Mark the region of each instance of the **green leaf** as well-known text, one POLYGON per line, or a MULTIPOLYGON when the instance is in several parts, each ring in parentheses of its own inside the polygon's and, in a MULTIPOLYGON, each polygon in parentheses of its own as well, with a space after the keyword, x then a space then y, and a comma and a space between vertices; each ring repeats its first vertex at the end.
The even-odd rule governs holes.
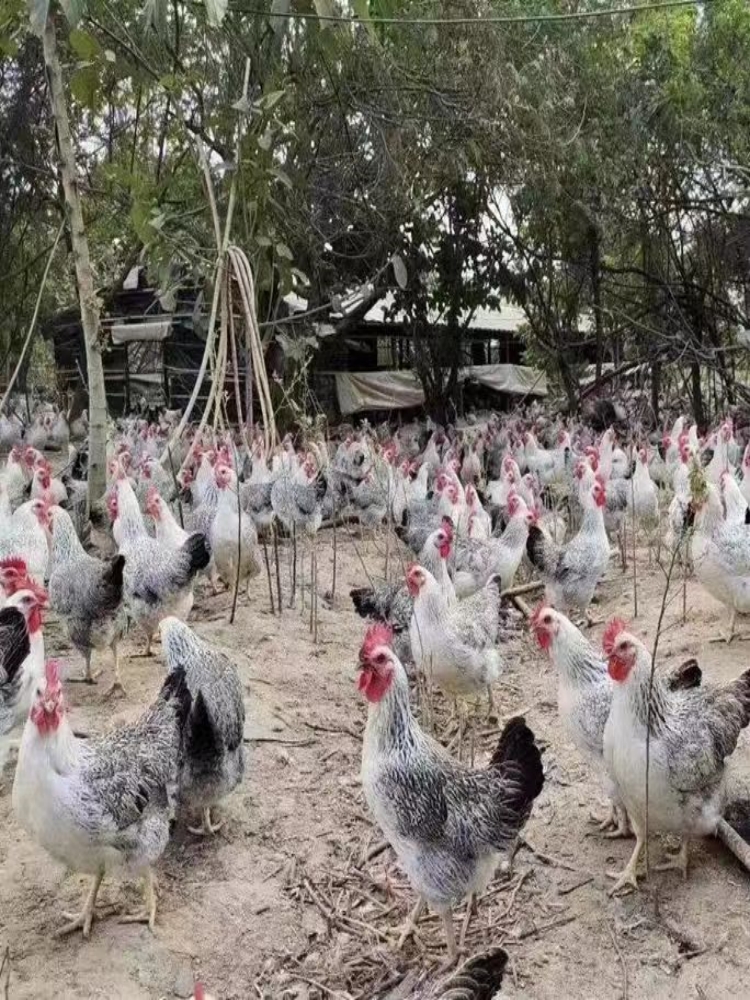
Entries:
POLYGON ((86 0, 60 0, 60 4, 68 22, 71 27, 74 29, 79 22, 83 14, 86 3, 86 0))
POLYGON ((257 102, 259 106, 268 111, 272 110, 279 102, 284 97, 286 92, 283 90, 278 90, 263 95, 257 102))
POLYGON ((89 64, 76 70, 70 77, 70 90, 74 97, 85 106, 95 110, 97 103, 97 94, 99 87, 99 74, 96 66, 89 64))
POLYGON ((219 27, 225 18, 228 8, 228 0, 205 0, 208 20, 209 24, 214 27, 219 27))
POLYGON ((285 244, 280 242, 276 244, 275 249, 278 256, 288 260, 293 260, 293 256, 292 252, 289 247, 285 244))
POLYGON ((257 137, 258 146, 265 151, 267 151, 271 148, 272 140, 271 130, 267 129, 262 134, 257 137))
POLYGON ((256 236, 256 241, 259 246, 266 247, 272 247, 272 240, 266 236, 256 236))
POLYGON ((101 54, 101 48, 100 44, 96 38, 90 34, 79 29, 73 29, 69 34, 69 42, 71 47, 77 56, 82 60, 87 61, 91 61, 101 54))
POLYGON ((407 269, 402 257, 398 254, 394 254, 391 259, 391 263, 393 268, 395 280, 401 289, 406 289, 408 282, 408 274, 407 269))
POLYGON ((377 39, 375 27, 370 17, 369 0, 352 0, 352 5, 357 17, 366 27, 368 32, 373 40, 377 39))
POLYGON ((29 16, 32 31, 40 36, 43 34, 46 24, 49 10, 49 0, 28 0, 29 16))
POLYGON ((0 37, 0 58, 6 58, 4 57, 14 58, 18 52, 18 44, 15 39, 6 36, 4 37, 0 37))

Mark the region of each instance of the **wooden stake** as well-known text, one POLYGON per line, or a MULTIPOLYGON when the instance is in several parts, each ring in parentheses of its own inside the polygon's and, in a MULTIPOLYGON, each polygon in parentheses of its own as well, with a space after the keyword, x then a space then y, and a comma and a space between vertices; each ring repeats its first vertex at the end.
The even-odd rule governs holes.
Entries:
POLYGON ((273 533, 273 546, 274 550, 277 590, 277 604, 280 617, 283 615, 283 600, 278 545, 278 537, 276 521, 272 521, 273 533))
POLYGON ((262 541, 266 571, 269 593, 270 606, 271 614, 275 616, 276 611, 275 606, 271 573, 268 552, 265 530, 261 537, 262 541))

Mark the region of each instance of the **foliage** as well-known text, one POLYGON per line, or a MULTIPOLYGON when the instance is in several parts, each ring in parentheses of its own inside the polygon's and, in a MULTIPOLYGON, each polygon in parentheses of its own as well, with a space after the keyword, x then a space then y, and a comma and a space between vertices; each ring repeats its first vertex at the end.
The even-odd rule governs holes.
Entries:
MULTIPOLYGON (((0 219, 0 350, 15 351, 23 337, 62 206, 40 48, 27 17, 65 14, 67 29, 60 31, 96 282, 105 295, 139 259, 147 263, 152 280, 166 291, 187 278, 209 279, 217 245, 197 155, 197 143, 206 151, 225 211, 230 178, 237 177, 236 239, 248 250, 256 277, 261 321, 283 317, 283 295, 295 288, 315 308, 367 282, 392 291, 414 337, 414 362, 434 415, 448 420, 457 404, 457 368, 466 357, 465 332, 472 311, 512 297, 527 312, 529 357, 544 365, 575 407, 583 366, 645 359, 655 370, 685 371, 697 416, 709 418, 700 370, 711 366, 729 399, 744 392, 737 376, 737 331, 750 324, 750 6, 743 0, 576 20, 482 24, 482 16, 570 11, 564 0, 402 0, 203 0, 59 0, 5 0, 0 20, 0 203, 12 206, 0 219), (466 17, 461 24, 391 24, 390 19, 466 17), (427 320, 436 312, 446 320, 437 328, 427 320), (317 20, 338 13, 352 21, 317 20), (249 88, 242 96, 248 59, 249 88)), ((43 305, 44 316, 73 300, 70 260, 59 254, 43 305)))

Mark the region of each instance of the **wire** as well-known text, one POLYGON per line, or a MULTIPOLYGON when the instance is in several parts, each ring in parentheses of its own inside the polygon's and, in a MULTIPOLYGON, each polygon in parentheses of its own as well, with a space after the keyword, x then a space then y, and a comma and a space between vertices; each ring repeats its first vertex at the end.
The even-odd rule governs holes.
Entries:
POLYGON ((341 23, 367 23, 389 25, 453 26, 458 25, 488 25, 522 23, 561 22, 610 16, 635 14, 648 11, 656 11, 714 3, 718 0, 660 0, 660 2, 647 3, 603 9, 562 13, 545 13, 522 15, 491 15, 483 17, 427 18, 408 17, 404 18, 372 15, 364 19, 351 15, 339 15, 292 11, 280 12, 250 8, 234 5, 229 8, 232 12, 259 17, 292 19, 341 23))

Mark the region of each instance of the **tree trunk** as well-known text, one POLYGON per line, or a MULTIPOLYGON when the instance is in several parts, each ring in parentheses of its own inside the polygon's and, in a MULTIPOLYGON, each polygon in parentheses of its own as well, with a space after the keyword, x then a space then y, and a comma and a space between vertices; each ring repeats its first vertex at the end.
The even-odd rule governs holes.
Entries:
POLYGON ((706 424, 701 382, 701 368, 699 362, 695 361, 691 365, 691 382, 693 411, 694 419, 701 433, 705 433, 706 429, 706 424))
POLYGON ((595 376, 598 381, 601 377, 602 371, 604 340, 601 285, 601 254, 599 230, 596 225, 591 226, 590 271, 592 294, 593 315, 596 341, 596 363, 595 376))
POLYGON ((106 487, 106 457, 107 405, 99 329, 99 306, 96 296, 82 209, 76 174, 76 167, 60 64, 58 56, 54 18, 50 15, 47 19, 43 36, 44 57, 48 73, 51 105, 56 126, 63 186, 69 222, 85 346, 89 400, 89 445, 88 502, 89 506, 103 495, 106 487))
POLYGON ((661 385, 661 365, 660 361, 656 360, 652 362, 651 375, 651 405, 653 414, 654 426, 658 428, 659 424, 661 385))

